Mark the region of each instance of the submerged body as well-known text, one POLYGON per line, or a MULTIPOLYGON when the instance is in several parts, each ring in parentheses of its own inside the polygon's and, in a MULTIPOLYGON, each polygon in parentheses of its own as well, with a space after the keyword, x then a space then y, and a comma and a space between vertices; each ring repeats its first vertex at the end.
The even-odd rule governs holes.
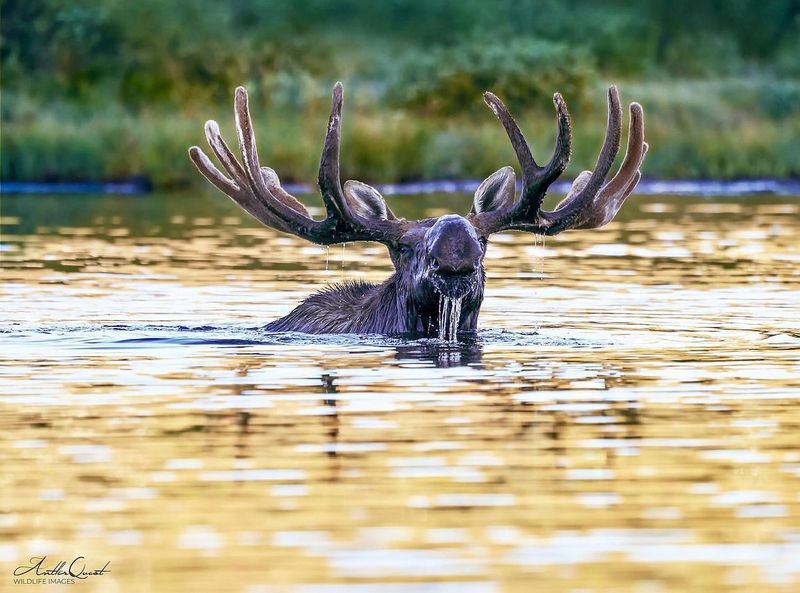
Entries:
POLYGON ((569 229, 588 229, 603 226, 613 218, 640 178, 639 168, 646 152, 642 108, 634 102, 630 107, 631 120, 626 155, 616 176, 605 182, 620 145, 622 111, 615 86, 608 89, 608 130, 594 171, 581 172, 563 201, 552 212, 541 209, 547 189, 567 167, 571 149, 571 127, 566 105, 558 92, 554 96, 558 124, 555 153, 545 166, 537 165, 523 136, 504 104, 490 92, 483 98, 504 126, 522 170, 522 193, 516 197, 516 175, 512 167, 503 167, 483 181, 475 193, 472 209, 466 217, 453 214, 413 222, 395 217, 378 190, 355 180, 340 184, 339 164, 342 88, 338 82, 334 87, 331 113, 319 168, 319 185, 328 216, 323 220, 312 219, 305 206, 284 190, 275 171, 259 164, 246 90, 239 86, 235 98, 236 125, 243 163, 239 162, 223 140, 216 122, 206 122, 207 141, 228 175, 223 174, 197 146, 188 151, 202 175, 263 224, 321 245, 358 241, 375 241, 387 247, 396 272, 382 284, 355 282, 332 286, 308 297, 286 316, 267 325, 266 330, 314 333, 367 333, 426 336, 454 339, 457 332, 475 331, 483 298, 485 275, 483 263, 490 234, 512 230, 551 236, 569 229))

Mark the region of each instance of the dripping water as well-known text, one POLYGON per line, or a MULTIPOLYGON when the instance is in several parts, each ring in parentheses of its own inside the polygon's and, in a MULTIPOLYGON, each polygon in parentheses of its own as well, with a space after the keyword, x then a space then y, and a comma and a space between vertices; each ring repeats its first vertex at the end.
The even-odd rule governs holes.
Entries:
MULTIPOLYGON (((534 240, 533 245, 535 252, 533 265, 534 279, 535 284, 533 290, 534 294, 534 298, 537 298, 536 289, 541 283, 544 277, 544 265, 545 235, 538 235, 534 234, 534 240)), ((537 316, 534 326, 534 331, 538 332, 541 326, 541 321, 537 316)))
POLYGON ((463 297, 453 298, 440 294, 439 307, 439 339, 451 342, 455 341, 460 321, 462 300, 463 297))
POLYGON ((326 257, 325 262, 325 271, 328 272, 329 270, 329 266, 330 250, 329 246, 325 246, 325 253, 326 257))
MULTIPOLYGON (((540 253, 538 258, 537 265, 538 263, 539 280, 538 284, 540 285, 543 283, 545 276, 545 262, 546 240, 546 235, 541 235, 540 253)), ((541 317, 536 316, 536 331, 538 332, 541 326, 541 317)), ((536 296, 536 297, 538 301, 538 294, 536 296)))

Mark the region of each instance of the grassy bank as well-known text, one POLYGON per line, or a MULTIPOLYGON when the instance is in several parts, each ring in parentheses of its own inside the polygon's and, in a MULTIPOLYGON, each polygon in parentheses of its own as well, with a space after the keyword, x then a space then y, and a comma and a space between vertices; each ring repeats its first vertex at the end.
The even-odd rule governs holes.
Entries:
MULTIPOLYGON (((736 78, 716 81, 669 80, 645 83, 619 82, 624 101, 638 100, 645 106, 648 138, 652 147, 645 170, 647 176, 667 178, 800 177, 800 82, 736 78)), ((141 175, 149 177, 158 188, 196 184, 200 179, 187 159, 186 148, 193 144, 205 145, 202 126, 205 119, 217 118, 230 141, 234 142, 232 109, 221 105, 196 106, 181 111, 159 108, 131 111, 113 102, 100 102, 91 108, 62 103, 40 104, 24 97, 6 95, 2 143, 2 178, 8 180, 57 180, 116 179, 141 175)), ((505 134, 488 109, 457 115, 427 114, 383 106, 378 96, 355 83, 347 86, 342 165, 344 176, 383 182, 425 179, 482 177, 514 159, 505 134)), ((252 96, 252 107, 264 163, 272 165, 285 180, 312 181, 315 173, 329 106, 322 85, 298 106, 266 106, 257 93, 252 96)), ((573 112, 574 154, 568 175, 592 166, 604 129, 605 112, 603 87, 595 83, 573 112)), ((516 114, 541 160, 551 152, 554 127, 553 114, 548 101, 540 100, 516 114)))
POLYGON ((232 88, 244 83, 249 89, 264 159, 288 180, 313 180, 328 110, 330 85, 338 78, 346 83, 347 98, 343 163, 345 176, 384 181, 484 176, 513 159, 505 134, 481 101, 481 92, 489 88, 504 98, 523 125, 542 160, 550 152, 554 129, 550 97, 556 89, 565 95, 574 117, 575 153, 569 175, 591 166, 599 146, 605 120, 605 84, 617 82, 626 101, 638 100, 645 106, 651 150, 644 174, 658 178, 800 177, 800 7, 796 0, 697 1, 689 0, 496 0, 489 11, 484 0, 243 0, 235 2, 212 0, 0 0, 0 64, 2 76, 0 175, 5 180, 104 180, 145 175, 159 188, 199 183, 185 153, 189 144, 203 144, 202 126, 205 119, 216 118, 228 134, 232 128, 232 88))

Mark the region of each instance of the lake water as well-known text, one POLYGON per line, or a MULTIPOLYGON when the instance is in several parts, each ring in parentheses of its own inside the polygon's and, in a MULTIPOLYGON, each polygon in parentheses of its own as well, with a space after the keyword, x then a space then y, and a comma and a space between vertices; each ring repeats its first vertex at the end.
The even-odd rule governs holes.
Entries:
MULTIPOLYGON (((46 554, 46 567, 84 555, 88 571, 110 562, 107 574, 91 576, 68 590, 98 592, 221 592, 261 593, 794 592, 800 579, 800 199, 765 195, 734 198, 633 196, 616 221, 602 230, 573 232, 541 242, 526 234, 495 236, 487 256, 487 287, 478 336, 453 344, 362 336, 317 337, 267 334, 260 328, 327 283, 347 279, 381 280, 391 269, 383 246, 362 244, 321 248, 258 226, 221 195, 90 196, 3 196, 0 394, 0 590, 12 590, 14 569, 46 554)), ((467 211, 469 198, 460 194, 392 197, 394 211, 409 217, 467 211)), ((62 591, 66 585, 44 585, 35 590, 62 591)))

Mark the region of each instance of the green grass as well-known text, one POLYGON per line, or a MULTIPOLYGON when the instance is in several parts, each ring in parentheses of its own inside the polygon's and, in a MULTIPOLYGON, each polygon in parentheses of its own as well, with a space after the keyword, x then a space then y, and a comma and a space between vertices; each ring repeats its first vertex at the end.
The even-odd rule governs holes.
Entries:
MULTIPOLYGON (((192 186, 202 182, 187 157, 186 149, 193 144, 204 146, 203 122, 211 117, 218 120, 226 137, 234 143, 232 109, 215 104, 175 111, 162 107, 131 112, 113 101, 99 101, 91 107, 74 107, 64 101, 49 103, 6 93, 3 98, 3 120, 0 176, 5 180, 109 180, 141 175, 150 178, 157 187, 192 186)), ((651 147, 644 169, 646 177, 681 178, 800 177, 800 81, 742 77, 711 81, 673 80, 619 83, 623 101, 639 100, 645 108, 647 137, 651 147)), ((423 113, 408 107, 385 107, 387 102, 372 88, 347 85, 342 162, 343 177, 379 182, 427 179, 483 177, 515 159, 504 133, 488 109, 453 115, 423 113)), ((301 105, 266 107, 254 92, 251 105, 263 163, 274 167, 285 181, 313 182, 328 113, 322 84, 301 105)), ((568 176, 591 167, 602 139, 605 122, 604 87, 593 83, 573 114, 574 152, 568 176)), ((550 103, 540 99, 516 116, 541 162, 550 156, 554 134, 554 117, 550 103)))

